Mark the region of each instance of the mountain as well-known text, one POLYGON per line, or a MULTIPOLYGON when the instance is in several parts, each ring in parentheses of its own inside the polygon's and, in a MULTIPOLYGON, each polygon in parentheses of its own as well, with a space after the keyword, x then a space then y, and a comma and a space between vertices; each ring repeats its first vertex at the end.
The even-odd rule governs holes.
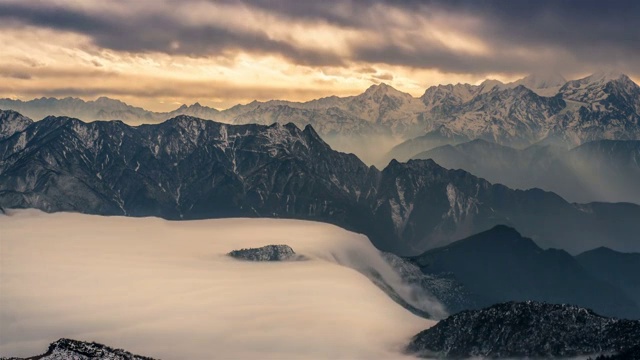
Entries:
MULTIPOLYGON (((193 104, 188 106, 186 105, 182 105, 177 109, 167 113, 156 113, 155 117, 160 121, 161 121, 181 115, 185 115, 205 119, 215 119, 220 115, 220 111, 214 108, 203 106, 197 102, 193 104)), ((120 119, 117 117, 104 118, 107 119, 120 119)))
POLYGON ((171 219, 231 216, 256 216, 267 213, 277 217, 279 213, 337 219, 351 214, 359 206, 357 200, 360 192, 366 195, 369 168, 352 155, 343 155, 332 151, 309 126, 303 132, 293 125, 242 125, 234 126, 182 116, 157 125, 142 125, 134 128, 117 121, 84 123, 76 119, 49 117, 35 123, 23 132, 24 144, 16 134, 0 145, 3 161, 0 174, 3 191, 3 199, 19 207, 35 207, 50 211, 60 210, 107 214, 121 214, 134 216, 155 215, 171 219))
POLYGON ((189 106, 183 105, 172 112, 152 112, 139 107, 135 107, 118 100, 105 97, 100 97, 93 101, 85 101, 81 99, 68 97, 61 99, 45 97, 26 101, 7 99, 0 99, 0 109, 12 109, 35 119, 41 119, 48 116, 69 116, 87 121, 102 120, 120 120, 133 123, 151 123, 160 122, 179 115, 189 115, 207 119, 211 119, 220 112, 215 109, 203 106, 198 103, 189 106))
POLYGON ((452 115, 452 119, 448 120, 444 125, 449 129, 458 134, 464 135, 472 139, 483 139, 511 146, 525 146, 534 142, 546 133, 550 118, 567 106, 562 97, 543 97, 523 86, 518 87, 501 90, 497 89, 478 95, 468 102, 458 107, 452 115))
POLYGON ((9 110, 7 111, 0 110, 0 140, 7 138, 18 132, 21 132, 34 122, 32 120, 14 111, 9 110))
POLYGON ((582 253, 576 256, 576 260, 588 271, 595 277, 613 284, 621 289, 640 306, 640 276, 640 253, 621 253, 605 247, 601 247, 582 253))
POLYGON ((434 276, 449 274, 472 294, 472 299, 479 308, 507 301, 526 301, 530 300, 554 303, 569 303, 590 308, 603 315, 637 319, 640 319, 640 305, 620 288, 607 280, 623 281, 634 273, 624 274, 618 270, 606 280, 594 276, 582 266, 580 262, 563 250, 551 249, 543 250, 530 239, 523 237, 514 229, 502 225, 443 247, 430 250, 410 260, 420 268, 423 273, 434 276))
POLYGON ((386 156, 387 162, 396 159, 400 161, 405 161, 413 157, 417 154, 424 151, 446 145, 454 145, 470 141, 468 137, 453 132, 444 126, 440 126, 439 128, 431 131, 426 134, 406 141, 393 147, 386 156))
MULTIPOLYGON (((509 84, 504 84, 497 81, 487 81, 477 86, 464 84, 430 87, 421 98, 428 110, 424 116, 426 133, 436 130, 472 140, 481 139, 512 147, 523 148, 536 144, 574 147, 590 141, 603 140, 640 140, 640 87, 625 75, 614 73, 597 73, 582 79, 567 81, 558 74, 534 74, 509 84)), ((427 151, 435 146, 426 141, 423 147, 412 147, 413 154, 391 153, 386 156, 402 161, 420 152, 427 151)))
POLYGON ((74 116, 89 121, 102 119, 105 120, 116 119, 139 122, 142 121, 155 121, 153 113, 138 107, 129 106, 123 102, 105 97, 101 97, 93 101, 85 101, 81 99, 68 97, 63 99, 49 98, 42 97, 28 101, 5 99, 0 99, 0 108, 14 110, 24 114, 33 119, 41 119, 49 115, 66 116, 71 114, 74 116))
POLYGON ((640 321, 621 320, 603 317, 587 309, 569 305, 555 305, 536 302, 508 302, 480 310, 461 312, 439 322, 434 326, 416 335, 408 346, 407 351, 422 357, 453 358, 562 358, 623 352, 636 346, 640 337, 640 321))
POLYGON ((547 73, 537 73, 531 74, 521 79, 509 84, 514 87, 521 85, 526 87, 535 92, 541 96, 553 96, 557 94, 562 86, 568 82, 561 74, 553 72, 549 72, 547 73))
POLYGON ((536 189, 522 191, 510 189, 502 185, 490 183, 461 170, 446 170, 430 160, 411 160, 405 164, 393 160, 381 173, 373 209, 375 222, 371 224, 372 232, 382 241, 375 244, 381 249, 401 254, 417 254, 427 249, 443 245, 501 224, 506 224, 515 227, 544 247, 553 247, 575 252, 580 248, 589 249, 608 243, 616 242, 615 249, 622 251, 633 251, 639 245, 635 239, 640 226, 633 218, 640 215, 640 206, 629 204, 592 204, 582 205, 570 204, 556 194, 536 189), (608 215, 616 213, 617 217, 608 215))
MULTIPOLYGON (((463 310, 479 308, 474 295, 463 285, 450 274, 442 273, 436 275, 422 272, 419 267, 411 259, 403 258, 393 254, 383 252, 382 255, 386 262, 400 275, 403 282, 411 286, 412 294, 415 299, 434 298, 443 305, 446 313, 456 313, 463 310)), ((434 318, 433 314, 429 314, 430 318, 434 318)))
POLYGON ((539 190, 515 191, 501 185, 493 185, 464 171, 448 170, 429 160, 414 160, 404 163, 393 161, 381 171, 366 165, 354 155, 335 151, 309 126, 301 130, 293 124, 255 125, 230 125, 184 116, 180 116, 160 124, 133 127, 117 121, 87 123, 67 117, 47 117, 0 141, 0 208, 36 208, 51 212, 66 211, 108 215, 157 216, 169 219, 194 219, 228 217, 281 217, 324 221, 366 234, 379 249, 403 255, 413 255, 501 224, 513 225, 543 246, 559 247, 576 253, 600 246, 606 246, 622 251, 639 251, 640 245, 636 240, 640 227, 635 217, 640 213, 640 206, 629 204, 571 204, 554 194, 539 190))
POLYGON ((567 103, 567 110, 555 115, 555 124, 550 130, 545 141, 559 141, 576 145, 589 141, 606 139, 613 140, 640 140, 640 87, 625 75, 617 73, 597 73, 588 77, 568 82, 558 92, 567 103))
POLYGON ((570 150, 553 146, 545 146, 537 145, 521 150, 482 140, 475 140, 453 146, 447 145, 432 149, 412 156, 416 159, 431 159, 448 169, 462 169, 495 183, 501 183, 513 188, 527 189, 536 187, 555 192, 571 201, 580 202, 599 201, 640 203, 640 189, 637 185, 640 181, 640 140, 604 140, 589 142, 570 150))
POLYGON ((0 358, 3 360, 26 360, 30 359, 47 360, 87 360, 91 359, 102 360, 153 360, 152 358, 136 355, 121 349, 116 349, 100 344, 93 342, 92 343, 68 339, 60 339, 50 344, 48 350, 43 354, 38 356, 30 357, 26 359, 14 358, 0 358))

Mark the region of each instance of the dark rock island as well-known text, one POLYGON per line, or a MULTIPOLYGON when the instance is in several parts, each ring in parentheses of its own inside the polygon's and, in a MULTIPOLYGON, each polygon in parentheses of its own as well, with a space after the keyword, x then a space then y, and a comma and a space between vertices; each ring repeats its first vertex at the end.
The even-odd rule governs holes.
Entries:
POLYGON ((292 248, 287 245, 268 245, 263 247, 243 249, 231 251, 228 255, 238 259, 252 261, 289 261, 302 260, 303 257, 295 253, 292 248))

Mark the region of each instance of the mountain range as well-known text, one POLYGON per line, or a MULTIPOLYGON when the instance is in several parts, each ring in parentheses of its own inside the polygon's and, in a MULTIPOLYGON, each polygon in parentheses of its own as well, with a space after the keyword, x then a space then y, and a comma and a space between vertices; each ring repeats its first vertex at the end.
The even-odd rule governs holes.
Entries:
POLYGON ((578 80, 569 81, 563 84, 560 78, 544 78, 533 75, 520 81, 504 84, 494 81, 486 81, 478 86, 463 84, 441 86, 428 89, 422 97, 423 102, 431 106, 429 118, 430 122, 425 133, 396 146, 386 155, 386 159, 394 158, 403 161, 419 153, 446 144, 453 145, 475 139, 482 139, 502 145, 521 148, 537 144, 551 144, 566 147, 573 147, 589 141, 608 139, 613 140, 640 140, 640 87, 624 74, 600 72, 578 80), (557 88, 557 92, 551 97, 549 91, 557 88), (532 89, 536 85, 545 87, 541 89, 532 89))
POLYGON ((169 219, 192 219, 230 217, 283 217, 329 222, 367 235, 379 249, 402 255, 415 255, 501 224, 513 226, 543 247, 552 247, 578 252, 604 246, 621 251, 639 251, 640 205, 608 203, 571 204, 555 194, 537 189, 522 191, 491 183, 461 170, 447 170, 430 160, 392 161, 382 170, 366 165, 354 155, 335 151, 309 126, 301 130, 293 124, 256 125, 230 125, 181 115, 162 124, 132 126, 116 121, 86 123, 68 117, 49 117, 34 123, 12 113, 1 117, 0 129, 11 129, 0 142, 0 208, 36 208, 51 212, 68 211, 106 215, 157 216, 169 219))
POLYGON ((589 142, 569 150, 560 147, 548 145, 535 145, 521 150, 478 139, 456 145, 445 145, 414 155, 414 159, 432 159, 440 165, 450 169, 462 169, 495 183, 502 183, 512 188, 527 189, 536 187, 555 192, 570 201, 577 202, 603 201, 612 202, 632 202, 640 204, 640 140, 602 140, 589 142))
POLYGON ((360 95, 345 97, 333 96, 301 103, 297 102, 276 100, 238 105, 222 111, 196 104, 181 107, 171 112, 152 112, 104 97, 88 102, 75 98, 43 98, 27 101, 0 99, 0 109, 12 109, 34 119, 39 119, 51 115, 75 117, 87 121, 117 119, 133 123, 156 123, 181 115, 186 115, 233 124, 255 123, 269 125, 275 122, 296 124, 300 128, 310 124, 328 142, 338 149, 356 153, 369 163, 384 164, 392 158, 403 161, 416 154, 437 146, 476 139, 483 139, 504 145, 520 148, 538 143, 576 146, 588 141, 605 139, 628 140, 640 140, 640 87, 624 74, 600 72, 581 79, 568 81, 558 74, 534 74, 506 85, 496 80, 487 80, 479 85, 461 84, 432 86, 419 99, 385 84, 373 85, 360 95), (411 145, 401 144, 380 160, 389 145, 400 140, 413 138, 411 145))
POLYGON ((0 99, 0 109, 11 109, 19 112, 33 119, 41 119, 48 116, 70 116, 88 121, 99 120, 120 120, 133 123, 153 123, 160 122, 179 115, 189 115, 204 118, 212 118, 220 112, 213 108, 202 106, 198 103, 189 106, 183 105, 170 112, 155 112, 129 105, 119 100, 104 97, 100 97, 93 101, 85 101, 81 99, 69 97, 60 99, 50 97, 48 98, 43 97, 27 101, 8 99, 0 99))

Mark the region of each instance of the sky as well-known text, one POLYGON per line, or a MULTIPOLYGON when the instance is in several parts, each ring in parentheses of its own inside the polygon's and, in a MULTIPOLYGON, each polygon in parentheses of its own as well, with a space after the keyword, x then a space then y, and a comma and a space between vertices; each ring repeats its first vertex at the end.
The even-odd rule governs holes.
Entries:
POLYGON ((301 101, 332 95, 356 95, 373 84, 383 82, 418 97, 430 86, 445 83, 478 83, 487 77, 509 82, 533 72, 557 72, 571 80, 599 70, 619 70, 640 83, 640 31, 637 25, 640 9, 639 1, 545 0, 530 1, 452 0, 338 0, 316 1, 288 0, 0 0, 0 96, 26 100, 38 97, 79 97, 88 101, 101 96, 113 97, 150 110, 165 111, 196 102, 221 109, 255 100, 283 99, 301 101))

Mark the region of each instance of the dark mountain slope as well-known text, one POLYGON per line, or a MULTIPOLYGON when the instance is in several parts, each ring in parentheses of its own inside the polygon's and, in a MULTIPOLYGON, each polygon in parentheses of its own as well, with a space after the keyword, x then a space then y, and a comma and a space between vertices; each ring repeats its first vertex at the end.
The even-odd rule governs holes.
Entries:
MULTIPOLYGON (((439 276, 443 274, 450 274, 474 295, 473 299, 481 307, 507 301, 523 301, 532 300, 553 303, 568 303, 590 308, 604 315, 640 319, 640 306, 617 286, 594 276, 582 267, 577 260, 564 251, 553 249, 543 250, 530 239, 522 237, 516 230, 505 226, 498 226, 490 230, 453 243, 444 247, 430 250, 412 260, 424 273, 439 276)), ((612 274, 611 279, 625 279, 612 274)))
POLYGON ((622 253, 603 247, 602 247, 579 254, 575 259, 593 276, 608 282, 620 288, 640 306, 640 253, 622 253))
POLYGON ((422 332, 415 336, 408 347, 408 351, 424 357, 453 358, 457 359, 474 357, 493 358, 566 358, 580 356, 623 352, 637 346, 640 338, 640 321, 621 320, 603 317, 590 310, 570 305, 556 305, 534 302, 515 303, 510 302, 492 306, 486 309, 461 312, 441 321, 433 327, 422 332))

